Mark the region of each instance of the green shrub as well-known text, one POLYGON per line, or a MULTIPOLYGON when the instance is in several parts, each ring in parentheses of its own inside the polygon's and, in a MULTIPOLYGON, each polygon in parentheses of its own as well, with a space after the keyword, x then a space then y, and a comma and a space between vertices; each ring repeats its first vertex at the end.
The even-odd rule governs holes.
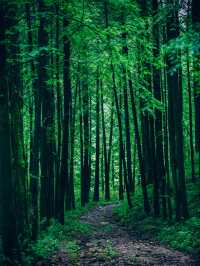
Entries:
POLYGON ((79 260, 79 255, 80 249, 79 245, 77 245, 76 241, 67 241, 64 248, 65 248, 66 251, 69 257, 69 260, 72 262, 77 262, 78 258, 79 260))
MULTIPOLYGON (((173 220, 165 220, 161 218, 156 218, 152 216, 146 216, 143 210, 143 202, 141 189, 137 191, 133 198, 133 202, 134 206, 131 210, 128 207, 127 203, 122 203, 114 210, 114 214, 117 220, 118 220, 129 228, 145 236, 159 240, 162 244, 167 244, 173 248, 179 250, 191 253, 196 254, 200 252, 200 207, 198 203, 200 192, 200 184, 189 183, 187 186, 188 188, 188 202, 190 213, 191 218, 185 221, 177 222, 173 216, 173 220)), ((152 198, 152 186, 148 186, 149 197, 152 198)))
POLYGON ((32 245, 32 249, 35 256, 41 258, 47 258, 57 250, 58 250, 59 246, 59 242, 58 239, 53 238, 52 236, 47 234, 47 235, 40 239, 34 244, 32 245))
POLYGON ((65 219, 65 224, 63 225, 59 223, 55 220, 51 218, 49 227, 45 230, 41 232, 39 239, 34 243, 29 246, 29 252, 32 256, 26 256, 25 260, 27 261, 25 265, 29 265, 28 261, 34 261, 32 260, 42 259, 46 260, 48 258, 54 253, 59 250, 64 249, 68 253, 69 259, 73 261, 77 259, 78 255, 79 247, 73 239, 76 235, 89 235, 92 231, 92 227, 89 225, 84 223, 79 220, 80 216, 93 206, 93 203, 86 208, 78 208, 77 210, 67 211, 65 219))

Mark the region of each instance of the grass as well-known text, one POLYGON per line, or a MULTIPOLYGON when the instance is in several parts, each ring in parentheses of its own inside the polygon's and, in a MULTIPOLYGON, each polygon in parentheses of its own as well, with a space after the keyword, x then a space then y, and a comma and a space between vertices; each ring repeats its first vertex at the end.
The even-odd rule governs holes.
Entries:
MULTIPOLYGON (((51 219, 49 227, 45 230, 41 232, 39 239, 35 242, 31 243, 28 248, 24 255, 24 265, 28 266, 33 264, 37 261, 48 261, 48 257, 49 258, 58 251, 62 250, 62 251, 66 252, 71 263, 78 261, 80 250, 79 245, 77 244, 75 239, 79 236, 87 236, 93 233, 93 227, 88 224, 81 222, 79 218, 85 213, 96 206, 101 206, 114 203, 116 201, 113 196, 113 200, 108 202, 103 200, 99 201, 98 203, 94 202, 89 203, 86 207, 77 207, 75 210, 67 211, 65 215, 65 223, 66 224, 62 225, 55 220, 51 219)), ((77 205, 80 206, 80 202, 77 202, 77 205)), ((107 228, 108 230, 111 228, 107 228)))
MULTIPOLYGON (((188 189, 188 202, 190 214, 190 218, 184 221, 177 222, 173 216, 173 220, 165 220, 161 218, 157 218, 150 216, 147 217, 144 213, 142 203, 143 203, 141 190, 134 195, 133 201, 134 207, 130 210, 126 203, 121 203, 121 205, 114 210, 115 217, 123 224, 141 236, 157 240, 162 243, 166 244, 175 249, 186 252, 192 254, 199 254, 200 250, 200 211, 199 200, 200 192, 199 190, 200 186, 199 182, 195 184, 190 183, 187 187, 188 189)), ((151 195, 151 188, 149 188, 149 192, 151 195)))
POLYGON ((95 204, 93 203, 87 205, 87 207, 82 208, 80 207, 75 210, 70 211, 66 212, 65 219, 65 223, 66 224, 62 225, 55 220, 51 219, 49 227, 45 230, 41 232, 39 239, 35 242, 30 244, 28 252, 30 255, 25 257, 24 265, 28 266, 33 264, 33 262, 38 260, 47 261, 49 257, 50 257, 55 253, 60 250, 66 252, 71 263, 75 262, 79 257, 79 253, 80 249, 78 245, 75 240, 75 237, 79 236, 88 235, 92 233, 92 228, 91 226, 80 221, 79 217, 95 206, 95 204))

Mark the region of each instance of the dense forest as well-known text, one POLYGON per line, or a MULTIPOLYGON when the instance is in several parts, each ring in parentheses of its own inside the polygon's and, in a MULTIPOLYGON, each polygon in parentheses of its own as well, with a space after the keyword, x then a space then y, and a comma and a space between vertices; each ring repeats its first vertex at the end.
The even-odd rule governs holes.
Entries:
MULTIPOLYGON (((194 0, 44 0, 0 0, 0 265, 36 265, 37 261, 31 257, 33 247, 51 227, 53 223, 67 228, 66 221, 71 214, 82 207, 109 202, 117 202, 119 219, 126 220, 129 225, 141 214, 147 223, 161 221, 157 227, 168 224, 182 227, 182 237, 179 242, 190 241, 184 245, 190 246, 190 251, 200 252, 200 92, 200 0, 194 0), (184 233, 185 223, 189 229, 184 233)), ((169 231, 163 231, 163 239, 167 237, 169 231)), ((43 265, 72 265, 70 264, 52 264, 43 265)), ((44 241, 42 249, 48 244, 44 241)))

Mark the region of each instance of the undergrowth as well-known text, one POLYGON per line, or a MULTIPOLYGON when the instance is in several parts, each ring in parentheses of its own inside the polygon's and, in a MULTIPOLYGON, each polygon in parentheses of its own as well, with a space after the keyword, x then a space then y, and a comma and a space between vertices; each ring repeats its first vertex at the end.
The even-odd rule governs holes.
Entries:
POLYGON ((47 261, 54 254, 58 251, 66 252, 70 262, 78 261, 80 249, 74 238, 78 236, 88 235, 92 233, 92 228, 91 226, 80 221, 80 216, 96 205, 93 203, 87 205, 87 207, 83 208, 78 208, 75 210, 67 211, 65 217, 65 224, 63 225, 53 219, 51 219, 49 227, 45 230, 41 232, 39 239, 35 242, 30 244, 27 252, 29 255, 25 257, 24 265, 28 266, 29 265, 33 265, 34 261, 40 261, 38 260, 47 261))
MULTIPOLYGON (((143 210, 143 202, 142 195, 141 191, 137 191, 133 199, 133 203, 134 207, 130 210, 125 202, 121 203, 119 207, 115 208, 114 213, 115 217, 119 220, 119 222, 126 226, 131 230, 138 233, 140 237, 145 237, 157 240, 163 244, 167 244, 171 247, 175 249, 193 254, 199 254, 200 250, 200 207, 198 203, 200 194, 200 184, 194 184, 190 183, 188 186, 188 202, 190 214, 190 218, 189 219, 177 222, 174 217, 170 220, 165 220, 162 218, 156 218, 152 216, 146 216, 143 210)), ((151 188, 149 188, 149 192, 151 195, 151 188)))
POLYGON ((93 202, 89 203, 86 207, 77 207, 75 210, 67 211, 65 215, 65 225, 59 224, 57 220, 51 219, 48 228, 40 233, 40 237, 37 241, 30 244, 25 254, 24 259, 24 266, 34 265, 34 262, 39 261, 46 261, 48 266, 48 261, 52 256, 54 254, 59 251, 65 252, 71 263, 78 261, 80 253, 80 249, 79 245, 76 241, 77 236, 81 236, 88 235, 92 234, 93 230, 92 226, 88 224, 81 222, 80 217, 85 213, 96 206, 110 204, 117 201, 113 197, 113 200, 109 202, 102 200, 97 203, 93 202))

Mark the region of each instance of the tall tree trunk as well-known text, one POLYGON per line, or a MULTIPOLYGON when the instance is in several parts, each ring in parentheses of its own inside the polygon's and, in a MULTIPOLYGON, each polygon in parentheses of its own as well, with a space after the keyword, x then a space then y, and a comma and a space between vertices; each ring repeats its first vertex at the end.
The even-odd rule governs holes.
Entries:
MULTIPOLYGON (((60 175, 58 185, 58 204, 59 208, 57 211, 57 217, 60 223, 64 224, 65 199, 66 193, 69 195, 70 191, 69 182, 69 132, 70 124, 69 126, 70 120, 70 116, 69 112, 71 99, 71 90, 70 71, 69 66, 70 62, 70 43, 68 37, 65 35, 63 39, 64 43, 64 68, 63 72, 64 88, 64 112, 63 125, 63 129, 62 136, 63 134, 62 143, 62 151, 61 164, 60 175)), ((63 27, 66 28, 68 27, 68 22, 67 18, 63 18, 63 27)), ((69 208, 70 203, 68 200, 66 203, 66 208, 69 208)))
MULTIPOLYGON (((184 218, 188 218, 187 197, 186 191, 185 176, 184 166, 183 135, 183 104, 182 93, 181 66, 176 72, 170 73, 173 63, 168 55, 167 59, 168 73, 168 89, 169 93, 168 108, 169 116, 168 114, 170 148, 172 172, 174 182, 176 191, 176 217, 178 220, 183 217, 184 218)), ((179 36, 179 27, 174 28, 174 25, 179 25, 177 9, 178 1, 174 3, 172 0, 168 0, 168 3, 174 5, 171 13, 168 18, 167 29, 167 37, 168 41, 179 36)), ((176 59, 180 61, 180 51, 177 51, 177 55, 176 59)))
POLYGON ((102 127, 103 139, 103 143, 104 161, 104 166, 105 184, 105 200, 110 200, 110 183, 109 176, 108 159, 107 147, 106 138, 105 120, 104 115, 104 103, 102 87, 102 82, 101 85, 101 104, 102 122, 102 127))
POLYGON ((148 197, 147 184, 145 173, 144 159, 142 153, 142 149, 140 136, 139 131, 138 120, 137 116, 136 105, 133 90, 132 82, 129 78, 129 85, 131 100, 133 117, 135 134, 135 138, 137 146, 138 155, 140 171, 141 179, 142 193, 143 191, 144 209, 147 214, 151 213, 150 212, 150 206, 148 197))
MULTIPOLYGON (((199 157, 199 176, 200 174, 200 95, 199 91, 200 87, 199 76, 200 69, 199 65, 200 55, 199 57, 199 52, 198 50, 198 54, 194 56, 193 68, 194 74, 194 78, 193 82, 194 92, 195 112, 195 130, 196 148, 197 153, 198 151, 199 157)), ((194 30, 199 30, 196 26, 198 27, 198 25, 200 22, 200 16, 199 12, 200 6, 200 2, 197 0, 192 0, 192 21, 194 30)))
MULTIPOLYGON (((168 97, 167 80, 167 76, 166 65, 165 67, 164 65, 162 76, 163 80, 162 79, 163 91, 163 96, 162 96, 165 112, 163 112, 163 120, 164 140, 164 148, 163 146, 164 152, 164 163, 165 169, 166 183, 162 188, 162 193, 165 197, 166 194, 166 200, 167 202, 166 211, 163 207, 163 214, 164 218, 169 217, 169 219, 172 219, 172 211, 173 213, 172 206, 172 202, 171 198, 172 194, 171 180, 170 177, 171 177, 170 172, 170 168, 169 147, 169 135, 168 112, 168 97)), ((166 33, 166 25, 164 25, 162 29, 162 43, 165 43, 167 38, 166 33)), ((163 179, 163 182, 165 182, 165 179, 163 179)), ((166 64, 164 58, 164 63, 166 64)))
MULTIPOLYGON (((120 138, 120 134, 118 134, 119 151, 119 198, 120 200, 124 200, 124 187, 123 170, 122 153, 120 138)), ((120 90, 119 99, 119 104, 120 114, 122 111, 122 94, 123 94, 120 90)), ((120 87, 121 89, 121 81, 119 85, 120 87)))
MULTIPOLYGON (((132 166, 132 159, 131 144, 130 131, 129 112, 128 93, 127 85, 128 87, 127 80, 127 73, 126 68, 124 64, 122 64, 122 68, 123 86, 124 101, 125 117, 125 128, 126 142, 125 146, 126 150, 127 164, 128 182, 129 182, 130 191, 133 192, 135 188, 134 187, 135 185, 133 181, 132 166)), ((126 31, 125 33, 124 31, 122 34, 122 54, 128 58, 127 36, 127 35, 126 31)), ((124 14, 122 14, 122 26, 124 23, 124 14)))
MULTIPOLYGON (((16 230, 17 234, 22 236, 22 240, 25 236, 25 232, 27 228, 27 216, 28 208, 26 200, 27 199, 26 195, 27 191, 26 183, 27 173, 27 166, 25 158, 24 143, 24 138, 23 133, 24 129, 23 118, 23 89, 21 77, 21 69, 18 56, 20 52, 19 47, 19 33, 17 29, 10 37, 11 43, 9 50, 10 55, 13 62, 9 66, 9 82, 8 80, 9 92, 10 110, 11 120, 10 118, 11 125, 10 130, 11 128, 12 162, 12 172, 13 180, 12 180, 15 193, 14 203, 13 210, 15 217, 15 224, 12 226, 16 226, 16 230)), ((15 25, 17 20, 12 18, 15 18, 13 10, 12 9, 10 14, 12 25, 15 25)))
MULTIPOLYGON (((34 98, 33 102, 34 106, 31 107, 30 116, 31 117, 30 121, 31 125, 30 134, 30 178, 31 200, 32 214, 31 218, 32 228, 32 239, 35 240, 37 239, 39 231, 39 207, 38 203, 39 197, 39 185, 40 171, 39 173, 40 167, 40 143, 41 121, 41 109, 40 94, 37 81, 33 77, 32 87, 34 98), (33 113, 34 110, 34 115, 33 113)), ((31 6, 28 2, 26 5, 26 13, 28 29, 28 36, 29 52, 31 52, 33 48, 33 38, 32 34, 31 15, 31 6)), ((34 62, 31 62, 31 70, 33 74, 36 74, 36 68, 34 62)))
POLYGON ((112 150, 113 136, 113 132, 114 116, 114 101, 112 101, 111 111, 110 124, 110 130, 109 139, 108 154, 108 170, 110 174, 110 168, 111 160, 112 150))
POLYGON ((21 81, 21 67, 19 61, 19 56, 20 52, 19 45, 19 32, 17 26, 17 17, 18 11, 17 6, 13 3, 7 3, 3 1, 0 8, 0 18, 1 22, 0 37, 0 50, 1 54, 0 65, 0 75, 1 79, 0 94, 0 145, 1 149, 0 162, 0 220, 0 244, 5 256, 9 258, 9 261, 3 262, 3 265, 13 265, 16 263, 21 263, 21 244, 19 238, 19 234, 23 239, 27 237, 28 208, 26 200, 27 200, 27 185, 26 181, 27 171, 27 165, 25 158, 23 129, 23 87, 21 81), (12 29, 12 34, 6 34, 6 30, 11 31, 12 29), (7 37, 8 42, 5 42, 7 37))
POLYGON ((190 134, 189 136, 190 144, 190 148, 191 166, 191 171, 192 181, 194 182, 196 181, 195 174, 195 166, 194 153, 193 136, 193 113, 192 106, 193 100, 192 102, 193 97, 192 92, 191 79, 190 68, 190 64, 188 50, 187 52, 187 83, 188 87, 189 107, 189 130, 190 134))
POLYGON ((42 127, 41 136, 42 134, 41 143, 41 189, 40 204, 41 218, 47 218, 47 222, 53 215, 54 205, 53 206, 54 184, 54 162, 53 148, 51 136, 53 125, 53 115, 54 107, 53 109, 54 101, 54 96, 52 90, 47 86, 47 82, 48 78, 47 68, 49 61, 49 57, 48 53, 46 49, 48 45, 48 35, 46 26, 47 22, 46 16, 44 15, 47 10, 47 8, 42 0, 38 0, 38 10, 40 13, 40 18, 38 36, 38 44, 40 49, 41 49, 39 57, 38 70, 38 87, 41 98, 42 108, 42 127), (49 158, 47 161, 47 157, 49 158))
POLYGON ((80 85, 80 81, 78 79, 76 86, 74 97, 74 102, 72 112, 71 130, 71 146, 70 171, 70 178, 71 182, 70 186, 71 186, 70 196, 71 208, 74 209, 75 209, 75 201, 74 184, 74 152, 75 132, 75 128, 76 114, 77 102, 78 90, 80 85))
POLYGON ((83 69, 83 74, 84 74, 82 82, 82 87, 83 91, 82 95, 83 99, 83 150, 84 148, 83 157, 83 180, 84 198, 83 205, 84 205, 89 202, 89 177, 90 173, 89 164, 89 145, 90 141, 89 136, 89 91, 87 80, 87 75, 86 71, 87 71, 84 67, 83 69))
POLYGON ((111 65, 112 75, 113 87, 113 91, 115 100, 115 104, 116 108, 118 122, 119 134, 120 156, 121 154, 122 158, 122 162, 124 173, 124 180, 126 191, 127 201, 130 208, 132 208, 132 203, 130 194, 130 190, 128 182, 127 167, 125 155, 125 153, 123 141, 122 124, 121 114, 119 104, 119 100, 118 100, 116 83, 115 76, 114 67, 112 63, 111 65))
POLYGON ((58 0, 55 5, 56 13, 56 50, 57 48, 56 55, 56 84, 56 88, 57 92, 56 94, 57 98, 56 101, 57 121, 57 151, 56 170, 55 168, 56 176, 56 182, 55 187, 56 193, 56 204, 55 204, 57 212, 59 212, 60 206, 60 194, 61 179, 61 172, 60 174, 61 168, 61 162, 62 142, 62 126, 63 114, 62 105, 63 107, 62 95, 63 89, 60 83, 60 72, 61 68, 60 66, 61 62, 59 54, 60 44, 60 36, 61 34, 60 29, 61 25, 60 20, 60 9, 59 0, 58 0))
MULTIPOLYGON (((115 75, 115 71, 113 63, 111 63, 110 68, 111 68, 112 78, 112 87, 114 98, 117 116, 119 133, 119 140, 120 150, 120 154, 122 157, 122 162, 124 173, 124 184, 125 182, 127 200, 129 207, 132 208, 132 203, 130 194, 130 190, 128 182, 127 167, 126 159, 123 141, 123 135, 122 120, 121 115, 119 102, 117 92, 116 80, 115 75)), ((109 26, 108 21, 108 10, 107 1, 105 0, 104 2, 104 6, 105 24, 106 28, 109 26)), ((111 36, 107 35, 107 39, 108 47, 111 58, 112 58, 112 51, 110 45, 110 37, 111 36)))
POLYGON ((85 204, 85 193, 84 180, 83 171, 84 163, 83 158, 84 160, 83 147, 83 119, 82 102, 82 101, 81 85, 82 85, 81 83, 79 86, 79 118, 80 136, 80 166, 81 188, 81 206, 84 206, 85 204))
MULTIPOLYGON (((163 125, 162 117, 162 113, 160 110, 156 109, 155 127, 156 149, 156 155, 155 153, 156 161, 156 174, 154 178, 154 212, 155 216, 159 215, 160 212, 159 197, 160 192, 159 189, 161 183, 163 187, 163 192, 165 189, 165 178, 164 163, 163 144, 162 123, 163 125)), ((154 66, 153 67, 153 84, 154 94, 155 98, 159 101, 161 101, 161 74, 159 70, 154 66)), ((157 22, 155 20, 153 27, 153 32, 154 44, 153 55, 155 60, 158 58, 159 54, 160 43, 159 38, 159 26, 157 22)), ((158 10, 158 2, 157 0, 153 0, 153 12, 154 18, 158 10)), ((162 202, 163 200, 163 206, 166 206, 166 199, 163 194, 162 202)))
MULTIPOLYGON (((8 6, 5 0, 0 5, 0 49, 1 58, 0 56, 0 121, 0 150, 5 152, 0 152, 0 217, 0 234, 1 250, 3 251, 3 255, 11 259, 13 255, 14 251, 18 246, 17 241, 17 234, 15 225, 15 218, 13 210, 14 194, 13 180, 11 168, 12 157, 11 154, 11 135, 9 107, 9 89, 7 86, 7 72, 8 68, 6 60, 8 56, 5 45, 6 31, 9 25, 7 20, 8 10, 8 6)), ((3 266, 5 262, 0 260, 0 261, 3 266)), ((7 265, 12 265, 12 261, 11 263, 7 265)))
POLYGON ((99 94, 100 81, 99 78, 99 71, 97 71, 96 91, 96 153, 95 170, 95 178, 94 189, 94 193, 93 200, 95 201, 99 201, 99 174, 100 156, 100 125, 99 121, 100 119, 99 115, 100 111, 99 94))
POLYGON ((89 93, 89 160, 88 158, 89 164, 88 162, 89 167, 88 184, 88 189, 87 193, 89 197, 90 195, 91 186, 92 170, 92 151, 91 153, 92 147, 92 97, 89 93))

